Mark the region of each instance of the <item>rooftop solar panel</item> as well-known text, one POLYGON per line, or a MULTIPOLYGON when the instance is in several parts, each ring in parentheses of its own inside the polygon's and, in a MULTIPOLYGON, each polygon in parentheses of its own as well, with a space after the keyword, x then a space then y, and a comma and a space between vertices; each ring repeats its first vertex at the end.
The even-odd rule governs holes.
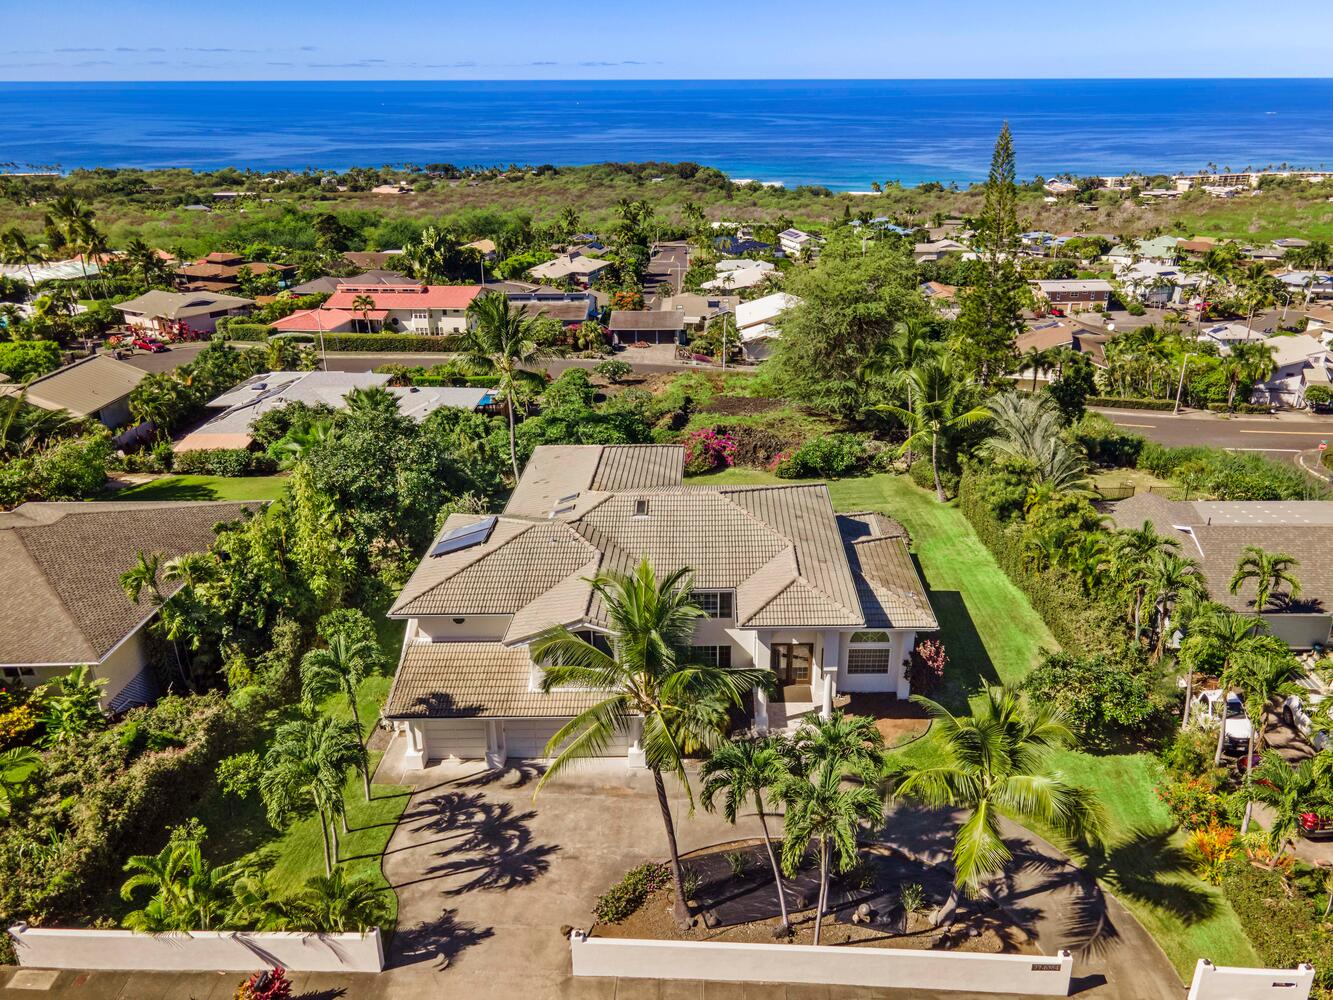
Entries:
POLYGON ((476 522, 453 529, 443 535, 430 552, 430 556, 437 557, 484 543, 489 537, 497 521, 496 516, 488 516, 476 522))

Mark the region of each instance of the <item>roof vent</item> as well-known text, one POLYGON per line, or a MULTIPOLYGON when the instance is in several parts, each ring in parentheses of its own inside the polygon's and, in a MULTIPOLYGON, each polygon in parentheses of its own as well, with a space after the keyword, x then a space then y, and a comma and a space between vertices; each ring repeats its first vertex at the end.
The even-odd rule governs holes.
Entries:
POLYGON ((647 517, 649 512, 649 502, 646 498, 635 499, 633 517, 647 517))

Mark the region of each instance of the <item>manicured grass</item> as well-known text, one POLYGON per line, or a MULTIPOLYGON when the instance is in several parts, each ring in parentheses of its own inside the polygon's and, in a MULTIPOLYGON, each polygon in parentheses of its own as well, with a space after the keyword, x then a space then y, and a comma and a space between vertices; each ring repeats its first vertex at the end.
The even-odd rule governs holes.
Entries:
POLYGON ((104 495, 101 499, 109 500, 166 501, 225 500, 252 500, 265 501, 278 499, 289 480, 284 476, 226 477, 195 475, 172 475, 104 495))
MULTIPOLYGON (((1106 845, 1098 850, 1067 844, 1052 831, 1033 828, 1090 868, 1150 932, 1185 979, 1201 956, 1223 964, 1255 965, 1259 962, 1233 910, 1218 890, 1195 878, 1182 851, 1183 838, 1155 793, 1156 764, 1148 754, 1097 755, 1070 750, 1059 755, 1056 764, 1069 781, 1094 791, 1107 813, 1106 845)), ((967 698, 981 683, 1017 683, 1040 660, 1043 649, 1055 650, 1058 645, 1027 600, 999 568, 960 513, 901 476, 877 475, 829 482, 830 495, 837 511, 879 510, 902 522, 912 537, 912 549, 928 587, 951 663, 940 699, 954 711, 965 710, 967 698)), ((696 484, 758 484, 782 482, 769 474, 750 469, 734 469, 690 481, 696 484)), ((939 757, 939 743, 929 734, 901 752, 920 764, 939 757)))

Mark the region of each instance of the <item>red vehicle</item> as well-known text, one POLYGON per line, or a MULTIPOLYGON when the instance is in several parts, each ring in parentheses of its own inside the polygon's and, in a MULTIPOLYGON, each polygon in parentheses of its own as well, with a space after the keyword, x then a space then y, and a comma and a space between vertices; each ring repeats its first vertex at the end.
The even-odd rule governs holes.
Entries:
POLYGON ((1303 812, 1300 816, 1299 823, 1302 834, 1308 838, 1333 835, 1333 819, 1326 819, 1313 812, 1303 812))
POLYGON ((169 347, 161 342, 144 338, 137 338, 131 342, 131 347, 152 353, 160 353, 169 351, 169 347))
POLYGON ((1062 318, 1065 316, 1064 308, 1052 306, 1049 310, 1049 315, 1062 318))

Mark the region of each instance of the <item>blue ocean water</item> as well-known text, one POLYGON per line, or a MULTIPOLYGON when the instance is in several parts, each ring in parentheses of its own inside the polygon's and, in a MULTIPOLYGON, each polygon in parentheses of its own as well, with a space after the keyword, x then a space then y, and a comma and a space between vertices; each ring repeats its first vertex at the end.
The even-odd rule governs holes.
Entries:
POLYGON ((1020 174, 1159 172, 1200 169, 1210 162, 1235 168, 1286 163, 1316 168, 1333 163, 1333 79, 1269 80, 380 82, 84 83, 52 84, 0 83, 0 160, 24 165, 293 168, 440 162, 470 165, 694 160, 738 177, 862 190, 873 181, 971 181, 984 177, 997 128, 1008 118, 1014 131, 1020 174))

